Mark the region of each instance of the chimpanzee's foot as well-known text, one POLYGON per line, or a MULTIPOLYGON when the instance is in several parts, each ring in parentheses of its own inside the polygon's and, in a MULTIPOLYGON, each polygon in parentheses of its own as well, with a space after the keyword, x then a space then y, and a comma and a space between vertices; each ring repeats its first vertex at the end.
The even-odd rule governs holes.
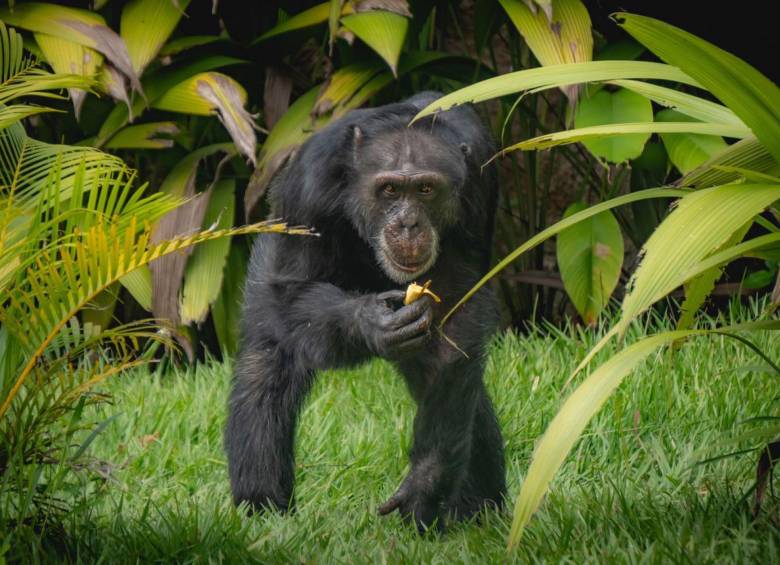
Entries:
POLYGON ((387 515, 397 510, 406 522, 413 522, 420 534, 431 531, 443 532, 445 528, 441 502, 429 492, 431 481, 426 481, 424 477, 416 477, 413 470, 404 480, 396 492, 382 505, 378 509, 379 515, 387 515))
POLYGON ((233 500, 236 506, 246 502, 246 508, 247 514, 261 513, 267 510, 283 513, 294 510, 295 502, 291 489, 278 487, 279 488, 271 488, 268 484, 240 485, 233 485, 233 500))
POLYGON ((500 511, 503 507, 503 497, 497 497, 495 498, 489 497, 460 494, 444 504, 445 510, 445 515, 450 519, 457 521, 464 521, 476 517, 478 522, 483 511, 500 511))

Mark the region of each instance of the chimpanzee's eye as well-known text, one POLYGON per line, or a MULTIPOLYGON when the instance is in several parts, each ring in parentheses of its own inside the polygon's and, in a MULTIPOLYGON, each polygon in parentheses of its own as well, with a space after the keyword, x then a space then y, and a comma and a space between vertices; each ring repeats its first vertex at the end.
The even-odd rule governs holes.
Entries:
POLYGON ((429 195, 433 193, 433 187, 430 185, 422 185, 424 186, 420 187, 419 192, 422 194, 429 195))
POLYGON ((384 185, 382 190, 386 195, 391 196, 395 195, 396 194, 396 190, 394 186, 390 184, 385 184, 387 185, 384 185))

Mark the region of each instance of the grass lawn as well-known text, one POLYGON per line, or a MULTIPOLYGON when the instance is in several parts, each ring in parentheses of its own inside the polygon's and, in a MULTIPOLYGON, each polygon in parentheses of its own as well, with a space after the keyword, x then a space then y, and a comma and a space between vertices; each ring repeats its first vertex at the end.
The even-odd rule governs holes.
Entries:
MULTIPOLYGON (((231 364, 203 364, 193 371, 155 376, 139 373, 112 380, 108 386, 115 403, 100 407, 97 421, 116 415, 92 446, 94 455, 115 464, 107 480, 91 481, 81 502, 69 516, 67 528, 76 539, 76 557, 89 561, 230 561, 347 563, 584 562, 780 562, 780 531, 777 499, 769 494, 762 519, 750 521, 751 499, 744 498, 754 480, 756 453, 699 464, 706 459, 734 451, 740 446, 723 442, 759 423, 745 421, 756 416, 778 415, 778 379, 758 356, 729 338, 713 337, 686 343, 673 357, 668 351, 657 354, 629 378, 586 430, 530 526, 517 553, 507 557, 504 547, 511 519, 510 511, 489 514, 483 524, 456 524, 444 537, 418 537, 395 515, 386 519, 376 515, 376 507, 393 492, 404 474, 413 408, 402 383, 390 365, 377 361, 358 370, 322 374, 302 415, 298 446, 297 512, 289 516, 270 514, 247 518, 231 507, 222 439, 231 364)), ((596 336, 572 332, 520 337, 510 333, 498 336, 491 349, 486 378, 500 418, 506 442, 510 497, 515 498, 535 443, 560 405, 562 384, 596 336)), ((775 359, 780 358, 780 340, 767 332, 753 337, 775 359)), ((627 341, 634 341, 642 330, 634 328, 627 341)))

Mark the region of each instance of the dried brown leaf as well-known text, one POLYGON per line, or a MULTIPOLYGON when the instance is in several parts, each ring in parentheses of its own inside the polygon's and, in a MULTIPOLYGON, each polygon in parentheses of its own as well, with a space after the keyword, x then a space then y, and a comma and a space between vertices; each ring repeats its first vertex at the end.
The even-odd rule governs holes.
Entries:
POLYGON ((126 45, 119 35, 111 29, 104 25, 97 25, 70 19, 61 22, 79 33, 84 34, 95 42, 93 48, 101 53, 121 72, 128 78, 133 89, 139 93, 143 93, 140 81, 133 67, 126 45))
MULTIPOLYGON (((192 247, 187 247, 179 252, 169 254, 150 263, 150 268, 152 275, 152 311, 155 317, 170 320, 175 327, 180 323, 179 298, 183 275, 187 260, 192 251, 192 247)), ((201 226, 211 192, 211 188, 195 196, 195 179, 196 173, 194 169, 187 182, 184 197, 189 199, 183 204, 160 219, 152 230, 151 240, 153 244, 199 230, 201 226)))
POLYGON ((196 88, 197 93, 216 108, 218 117, 228 131, 239 152, 245 156, 252 164, 256 165, 256 141, 254 118, 244 107, 241 95, 231 81, 226 77, 217 73, 211 73, 211 80, 198 80, 196 88))
POLYGON ((264 89, 264 109, 265 127, 271 129, 288 108, 290 104, 293 82, 291 75, 278 67, 272 66, 266 69, 266 77, 264 89))
POLYGON ((125 103, 128 109, 128 121, 132 123, 133 119, 132 107, 126 86, 126 79, 124 75, 110 63, 106 61, 101 70, 101 85, 113 99, 125 103))
POLYGON ((153 433, 144 435, 138 438, 138 442, 142 448, 146 448, 153 443, 158 442, 160 437, 160 432, 155 432, 153 433))
POLYGON ((383 10, 393 12, 406 17, 412 17, 408 2, 405 0, 355 0, 353 3, 355 12, 363 12, 373 10, 383 10))
POLYGON ((247 219, 255 217, 252 214, 255 207, 267 190, 271 180, 279 169, 293 156, 298 147, 297 145, 290 145, 274 154, 268 162, 265 167, 255 169, 246 187, 244 200, 247 219))
POLYGON ((756 475, 756 484, 755 499, 753 512, 754 518, 759 515, 766 489, 772 476, 772 472, 775 464, 780 458, 780 438, 766 445, 762 452, 757 466, 756 475))

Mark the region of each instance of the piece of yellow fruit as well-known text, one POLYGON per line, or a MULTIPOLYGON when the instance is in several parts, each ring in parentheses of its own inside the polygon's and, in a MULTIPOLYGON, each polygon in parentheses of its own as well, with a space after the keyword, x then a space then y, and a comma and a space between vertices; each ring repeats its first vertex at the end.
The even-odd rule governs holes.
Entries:
POLYGON ((429 289, 432 281, 428 280, 423 286, 419 285, 416 283, 412 283, 408 286, 404 300, 404 304, 407 305, 411 304, 420 298, 424 295, 429 295, 435 302, 440 303, 441 299, 429 289))

